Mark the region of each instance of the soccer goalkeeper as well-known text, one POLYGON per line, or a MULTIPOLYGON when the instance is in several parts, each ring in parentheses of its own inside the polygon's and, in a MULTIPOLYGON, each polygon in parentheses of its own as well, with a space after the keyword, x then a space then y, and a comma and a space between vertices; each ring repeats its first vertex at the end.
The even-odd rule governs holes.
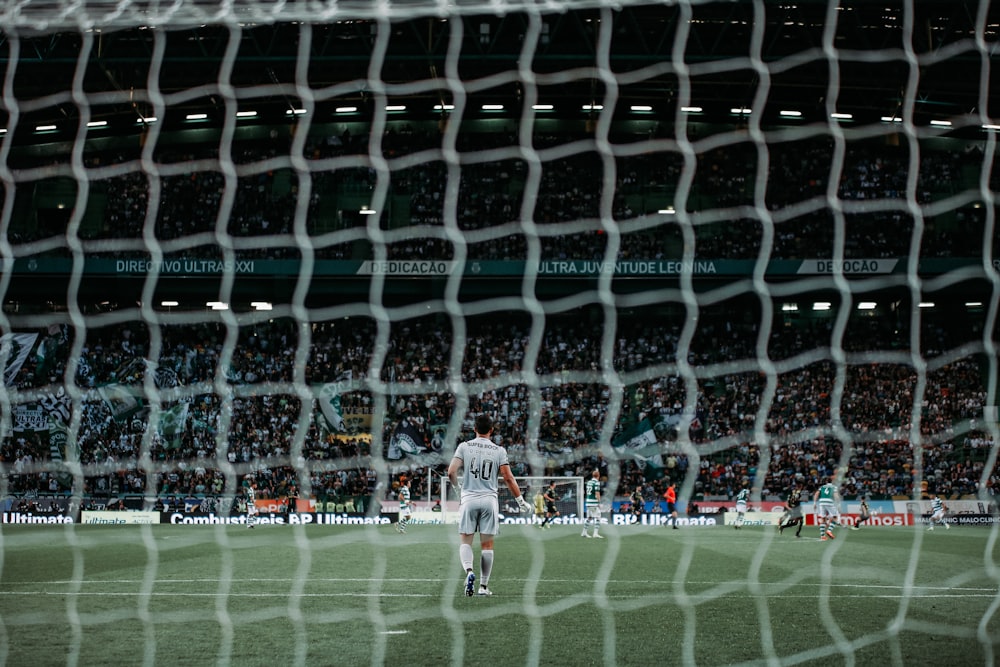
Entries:
POLYGON ((545 501, 543 492, 541 488, 537 489, 533 498, 534 508, 534 514, 537 526, 538 524, 540 528, 545 528, 545 501))
POLYGON ((511 471, 506 450, 490 440, 493 430, 492 418, 484 414, 477 417, 475 423, 475 438, 459 444, 448 469, 449 480, 453 486, 457 485, 460 469, 462 474, 459 527, 460 541, 459 555, 461 564, 465 571, 465 594, 470 597, 476 594, 472 544, 477 531, 480 537, 480 584, 477 595, 484 596, 493 595, 488 586, 494 560, 494 540, 499 531, 498 476, 502 476, 522 514, 532 509, 522 496, 519 486, 511 471))

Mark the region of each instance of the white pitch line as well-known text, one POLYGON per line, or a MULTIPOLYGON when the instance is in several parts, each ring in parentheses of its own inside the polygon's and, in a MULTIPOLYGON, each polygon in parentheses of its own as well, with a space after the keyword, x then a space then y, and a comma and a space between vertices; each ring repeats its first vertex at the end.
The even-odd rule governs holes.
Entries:
MULTIPOLYGON (((439 598, 442 594, 374 592, 284 593, 231 593, 223 594, 208 592, 199 593, 181 592, 155 592, 149 593, 121 592, 0 591, 0 597, 47 596, 84 598, 88 597, 165 598, 170 597, 223 598, 272 598, 283 599, 296 598, 439 598)), ((866 599, 879 598, 883 599, 984 598, 992 599, 998 595, 995 591, 987 593, 933 594, 920 593, 891 595, 887 594, 869 595, 845 593, 828 594, 822 597, 834 599, 866 599)), ((670 592, 644 595, 603 593, 571 592, 559 595, 555 594, 536 593, 529 597, 535 600, 575 598, 585 598, 621 600, 635 600, 659 598, 666 600, 674 597, 670 592)), ((755 594, 731 591, 723 594, 709 594, 690 592, 686 594, 687 598, 703 602, 720 599, 756 599, 760 597, 788 599, 817 599, 821 594, 755 594)), ((516 600, 520 596, 510 595, 507 600, 516 600)))
MULTIPOLYGON (((308 581, 312 584, 362 584, 381 583, 386 585, 397 584, 435 584, 443 586, 450 579, 432 578, 315 578, 308 581)), ((861 583, 758 581, 752 583, 756 586, 790 588, 800 587, 847 588, 904 590, 907 586, 887 584, 861 583)), ((692 586, 747 585, 751 582, 727 580, 714 581, 629 579, 611 579, 600 583, 612 585, 622 585, 635 584, 661 586, 670 591, 676 586, 692 586)), ((64 580, 11 582, 0 584, 0 587, 31 586, 64 586, 146 584, 144 579, 111 579, 107 580, 64 580)), ((997 587, 969 587, 922 585, 911 585, 910 590, 923 591, 942 591, 999 592, 997 587)), ((285 584, 300 581, 293 578, 233 578, 225 580, 231 584, 264 584, 268 583, 285 584)), ((176 584, 214 584, 220 581, 216 578, 194 578, 190 579, 160 579, 151 581, 154 586, 165 586, 176 584)), ((547 584, 580 583, 575 579, 540 579, 504 578, 508 582, 547 584)), ((686 591, 693 596, 697 591, 686 591)))
MULTIPOLYGON (((752 584, 761 587, 800 588, 849 588, 903 590, 908 587, 902 585, 863 583, 757 581, 752 584)), ((313 584, 363 584, 380 583, 385 585, 398 584, 418 584, 425 583, 443 585, 450 580, 437 578, 315 578, 308 581, 313 584)), ((727 580, 713 581, 677 580, 671 581, 641 579, 611 579, 600 583, 615 585, 635 584, 661 586, 670 590, 678 586, 692 586, 747 585, 752 582, 727 580)), ((10 582, 0 584, 0 587, 39 586, 66 586, 147 584, 145 579, 111 579, 107 580, 65 580, 10 582)), ((916 584, 908 588, 918 591, 939 591, 998 592, 998 587, 971 587, 922 585, 916 584)), ((234 578, 225 580, 231 584, 252 584, 271 583, 284 584, 300 581, 293 578, 234 578)), ((177 579, 153 580, 152 584, 158 586, 168 586, 176 584, 202 584, 220 582, 218 578, 199 578, 195 579, 177 579)), ((505 581, 520 583, 551 584, 578 583, 577 579, 539 579, 505 578, 505 581)), ((690 594, 697 594, 697 591, 686 591, 690 594)))
POLYGON ((30 596, 34 595, 43 596, 70 597, 215 597, 238 598, 242 597, 261 598, 266 597, 286 599, 290 597, 300 598, 347 597, 369 598, 373 597, 406 598, 430 598, 439 596, 433 594, 380 592, 372 593, 333 592, 329 593, 298 593, 294 594, 286 593, 229 593, 222 595, 217 593, 161 592, 144 593, 132 592, 69 592, 47 591, 0 591, 0 596, 30 596))

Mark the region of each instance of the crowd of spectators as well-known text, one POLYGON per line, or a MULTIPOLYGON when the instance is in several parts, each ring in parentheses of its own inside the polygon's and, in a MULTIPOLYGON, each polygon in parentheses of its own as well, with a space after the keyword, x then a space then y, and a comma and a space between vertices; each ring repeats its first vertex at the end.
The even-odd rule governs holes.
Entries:
MULTIPOLYGON (((89 496, 213 497, 236 492, 246 474, 257 477, 261 497, 304 497, 322 502, 391 497, 392 480, 402 473, 413 476, 415 498, 431 492, 425 484, 446 466, 449 444, 431 446, 431 430, 451 424, 454 440, 467 436, 471 415, 488 412, 498 424, 495 439, 509 449, 517 475, 576 476, 598 465, 623 494, 639 483, 659 492, 667 480, 682 481, 694 464, 696 498, 731 497, 765 465, 763 495, 780 495, 794 480, 812 487, 835 470, 842 471, 844 496, 912 496, 916 479, 917 448, 930 489, 947 496, 997 492, 1000 475, 983 475, 984 454, 992 444, 979 423, 987 396, 981 356, 972 351, 931 367, 921 376, 910 364, 870 358, 908 344, 909 334, 874 318, 852 317, 842 349, 850 362, 835 363, 832 320, 773 329, 767 339, 767 365, 757 355, 759 323, 736 320, 723 308, 705 311, 681 360, 682 327, 650 312, 623 318, 611 334, 613 356, 604 360, 602 326, 591 316, 548 317, 540 337, 533 337, 529 319, 469 319, 464 339, 456 339, 444 319, 424 318, 391 324, 384 356, 377 356, 378 324, 368 317, 312 322, 307 334, 293 320, 277 318, 228 330, 220 323, 160 327, 155 348, 147 326, 136 322, 90 329, 75 362, 72 391, 53 394, 66 381, 73 331, 47 331, 55 353, 26 360, 13 382, 18 391, 34 393, 53 417, 48 431, 14 430, 0 444, 9 494, 69 493, 75 482, 58 463, 75 450, 85 473, 82 491, 89 496), (658 434, 660 447, 654 455, 618 447, 623 433, 644 420, 691 418, 688 446, 676 429, 658 434), (427 452, 397 457, 386 446, 404 418, 425 435, 427 452), (323 387, 336 385, 341 413, 359 420, 337 432, 317 407, 323 387), (81 410, 78 431, 60 447, 57 432, 65 433, 72 410, 81 410), (463 344, 461 369, 450 369, 453 345, 463 344), (297 347, 308 346, 307 364, 297 368, 297 347), (452 391, 457 378, 468 391, 463 398, 452 391), (149 377, 158 391, 143 389, 149 377)), ((980 340, 981 334, 959 322, 928 316, 920 337, 922 358, 931 360, 980 340)))
MULTIPOLYGON (((254 474, 261 497, 310 497, 320 502, 392 497, 392 478, 410 474, 415 498, 426 496, 450 446, 431 446, 431 430, 448 424, 451 438, 466 437, 471 414, 492 415, 518 474, 580 475, 597 466, 623 492, 643 484, 651 495, 691 474, 698 497, 731 497, 764 466, 764 495, 778 495, 795 480, 812 486, 835 470, 842 472, 844 496, 913 496, 917 460, 931 489, 948 496, 997 492, 1000 477, 982 470, 990 439, 979 423, 987 394, 982 360, 976 352, 963 353, 921 374, 893 354, 911 345, 907 322, 854 316, 835 338, 831 319, 772 327, 759 357, 760 323, 720 308, 702 313, 693 338, 664 313, 630 314, 609 335, 596 315, 549 316, 539 337, 526 317, 470 319, 461 339, 443 319, 427 318, 392 323, 384 350, 377 321, 362 316, 302 324, 282 317, 229 328, 220 323, 150 326, 137 320, 89 329, 77 355, 71 328, 40 332, 49 354, 29 356, 12 383, 55 416, 48 430, 13 430, 0 443, 8 491, 21 497, 79 491, 90 497, 214 498, 237 492, 244 476, 254 474), (691 420, 690 432, 659 432, 661 450, 655 457, 615 447, 622 433, 646 420, 691 420), (427 436, 428 453, 392 458, 386 445, 404 418, 427 436), (321 388, 336 384, 341 412, 355 419, 338 432, 318 408, 321 388), (77 458, 85 471, 82 488, 59 462, 77 458), (460 369, 452 368, 453 346, 462 344, 460 369), (837 364, 835 347, 851 361, 837 364)), ((842 237, 845 257, 939 257, 978 257, 983 253, 986 210, 961 197, 932 217, 924 208, 980 186, 981 152, 922 146, 918 156, 882 140, 845 143, 811 139, 758 146, 746 140, 686 157, 663 139, 611 137, 611 151, 598 149, 590 136, 568 132, 536 135, 527 153, 512 132, 463 132, 458 138, 459 162, 444 160, 437 131, 391 128, 378 142, 349 132, 306 143, 303 174, 288 160, 289 137, 233 146, 235 172, 221 169, 217 146, 173 146, 156 153, 157 170, 147 172, 130 153, 87 155, 93 200, 78 233, 93 255, 138 253, 148 225, 170 256, 220 257, 222 235, 241 258, 299 259, 302 226, 318 259, 367 259, 374 250, 360 226, 377 224, 392 235, 385 252, 392 259, 453 258, 453 225, 462 233, 470 260, 524 260, 536 233, 543 260, 604 259, 612 234, 619 231, 617 259, 679 259, 693 237, 695 257, 717 259, 829 258, 842 237), (347 210, 382 187, 389 209, 374 223, 347 210)), ((914 354, 930 360, 964 346, 976 350, 981 330, 928 314, 914 354)), ((66 231, 13 220, 6 236, 13 247, 66 231)), ((1000 190, 994 169, 989 188, 1000 190)))
MULTIPOLYGON (((916 246, 923 257, 979 257, 984 233, 983 209, 961 198, 932 215, 919 212, 962 191, 978 191, 983 158, 979 150, 922 145, 918 159, 911 159, 910 149, 875 140, 849 142, 841 154, 829 138, 768 144, 765 153, 748 140, 698 153, 688 164, 680 151, 655 138, 646 138, 646 151, 615 135, 611 151, 600 151, 589 136, 567 132, 533 136, 533 161, 526 158, 511 132, 467 132, 460 136, 458 165, 442 158, 437 131, 406 129, 388 131, 374 147, 366 135, 342 135, 308 142, 304 155, 308 173, 293 168, 287 138, 234 145, 231 155, 237 174, 228 176, 220 165, 217 146, 170 147, 156 153, 156 172, 145 171, 136 157, 124 153, 88 155, 89 167, 122 172, 90 183, 92 199, 78 233, 97 253, 141 255, 143 231, 151 212, 155 238, 167 244, 167 256, 222 258, 217 232, 225 234, 240 259, 298 259, 304 254, 294 221, 301 216, 317 259, 371 259, 376 251, 362 227, 373 223, 358 212, 360 200, 371 204, 381 179, 386 195, 378 224, 395 235, 385 248, 390 259, 452 259, 457 251, 442 228, 453 223, 465 235, 470 260, 525 260, 531 237, 538 235, 542 259, 605 259, 611 230, 622 232, 615 259, 680 259, 686 244, 678 213, 693 224, 694 256, 703 259, 754 259, 760 256, 766 228, 773 225, 773 239, 764 251, 770 259, 832 258, 841 226, 845 258, 907 257, 916 246), (380 148, 384 162, 374 163, 369 152, 380 148)), ((16 245, 66 231, 14 220, 9 239, 16 245)), ((18 189, 29 189, 37 183, 26 180, 18 189)))

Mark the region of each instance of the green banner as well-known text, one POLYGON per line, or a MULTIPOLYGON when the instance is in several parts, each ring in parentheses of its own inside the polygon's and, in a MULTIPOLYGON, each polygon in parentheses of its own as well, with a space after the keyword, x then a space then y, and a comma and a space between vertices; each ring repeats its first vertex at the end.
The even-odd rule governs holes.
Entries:
MULTIPOLYGON (((756 268, 756 260, 699 259, 691 261, 671 260, 624 260, 613 262, 582 260, 541 261, 533 265, 523 261, 467 261, 464 266, 449 260, 316 260, 308 277, 368 276, 446 278, 460 272, 465 277, 521 277, 527 274, 540 278, 594 278, 606 275, 625 278, 694 276, 701 277, 750 277, 756 268)), ((146 259, 86 258, 82 273, 87 276, 145 276, 156 271, 161 276, 216 276, 231 272, 238 276, 300 276, 304 265, 297 260, 238 260, 229 262, 194 258, 165 259, 156 262, 146 259)), ((884 259, 847 259, 838 261, 825 259, 772 260, 767 265, 766 276, 822 275, 880 275, 905 273, 910 265, 906 258, 884 259)), ((33 258, 16 259, 12 266, 14 276, 70 275, 75 267, 71 258, 33 258)), ((982 258, 922 259, 916 268, 921 275, 938 275, 960 270, 977 275, 986 275, 982 258)), ((986 266, 1000 274, 1000 260, 994 260, 986 266)), ((7 273, 12 268, 9 262, 0 267, 7 273)))

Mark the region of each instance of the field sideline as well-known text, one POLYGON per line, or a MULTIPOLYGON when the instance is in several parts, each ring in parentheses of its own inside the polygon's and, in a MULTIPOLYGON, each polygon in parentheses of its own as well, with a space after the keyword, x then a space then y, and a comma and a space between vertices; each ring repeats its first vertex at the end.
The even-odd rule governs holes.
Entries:
POLYGON ((414 526, 403 536, 390 527, 262 526, 258 527, 160 526, 4 526, 0 570, 0 627, 3 665, 635 665, 728 664, 994 665, 1000 649, 998 530, 963 527, 929 532, 919 528, 842 529, 833 542, 821 542, 812 526, 798 539, 769 528, 604 528, 605 540, 581 539, 578 527, 505 527, 497 542, 492 598, 464 597, 454 526, 414 526))

